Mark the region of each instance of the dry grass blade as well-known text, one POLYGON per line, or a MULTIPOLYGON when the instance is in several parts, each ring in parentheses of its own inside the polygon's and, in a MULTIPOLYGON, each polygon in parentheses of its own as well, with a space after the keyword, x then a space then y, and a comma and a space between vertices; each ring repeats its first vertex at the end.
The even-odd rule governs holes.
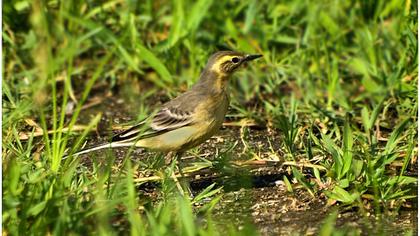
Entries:
MULTIPOLYGON (((36 137, 40 137, 44 135, 44 133, 43 129, 39 128, 36 128, 34 132, 19 132, 19 139, 22 140, 28 140, 31 136, 36 137)), ((86 129, 89 126, 83 125, 74 125, 72 129, 70 131, 68 127, 64 127, 62 130, 63 133, 72 132, 82 131, 86 129)), ((58 131, 56 130, 50 130, 46 132, 49 134, 51 134, 58 131)))

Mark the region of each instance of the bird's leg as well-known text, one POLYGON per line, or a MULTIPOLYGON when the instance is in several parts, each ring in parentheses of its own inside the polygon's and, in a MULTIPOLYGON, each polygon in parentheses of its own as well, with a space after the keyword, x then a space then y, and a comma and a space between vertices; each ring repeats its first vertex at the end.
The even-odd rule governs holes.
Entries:
MULTIPOLYGON (((175 176, 175 172, 172 167, 170 170, 171 172, 171 177, 174 181, 180 193, 184 196, 184 190, 181 185, 176 175, 175 176)), ((164 157, 166 165, 167 164, 170 163, 173 159, 174 153, 172 152, 170 152, 164 157)))
POLYGON ((175 152, 175 159, 177 166, 178 171, 180 174, 183 179, 185 176, 182 170, 184 166, 182 162, 181 163, 181 159, 182 153, 177 152, 176 154, 175 152))
POLYGON ((174 155, 176 156, 177 167, 182 179, 182 185, 187 192, 188 192, 191 199, 194 197, 194 196, 191 190, 189 182, 184 174, 183 169, 184 166, 182 160, 181 162, 182 153, 178 152, 174 155))
POLYGON ((167 155, 166 154, 164 158, 165 164, 166 165, 170 165, 172 162, 174 158, 174 152, 168 152, 167 155))

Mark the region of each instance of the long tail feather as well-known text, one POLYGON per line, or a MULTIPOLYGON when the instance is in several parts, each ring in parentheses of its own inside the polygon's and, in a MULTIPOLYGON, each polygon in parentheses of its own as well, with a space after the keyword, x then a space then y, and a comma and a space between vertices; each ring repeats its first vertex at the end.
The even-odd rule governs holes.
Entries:
POLYGON ((132 142, 112 142, 110 143, 102 144, 95 146, 86 148, 74 153, 67 155, 65 155, 62 159, 62 160, 67 159, 67 158, 72 156, 76 156, 87 153, 99 150, 108 148, 125 147, 129 147, 135 144, 132 142))

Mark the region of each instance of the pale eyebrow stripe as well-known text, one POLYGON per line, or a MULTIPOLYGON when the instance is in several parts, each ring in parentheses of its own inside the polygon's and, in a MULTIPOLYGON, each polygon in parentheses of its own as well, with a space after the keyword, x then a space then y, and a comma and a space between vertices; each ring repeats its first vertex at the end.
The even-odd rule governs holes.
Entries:
POLYGON ((211 69, 216 71, 220 72, 220 65, 225 62, 229 60, 227 59, 231 60, 233 57, 237 57, 235 56, 230 55, 226 55, 222 57, 217 60, 216 61, 213 65, 211 69))

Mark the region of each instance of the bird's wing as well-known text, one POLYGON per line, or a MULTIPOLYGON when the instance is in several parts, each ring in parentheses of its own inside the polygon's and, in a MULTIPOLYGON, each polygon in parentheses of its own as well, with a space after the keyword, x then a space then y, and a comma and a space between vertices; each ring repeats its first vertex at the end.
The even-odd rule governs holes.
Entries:
POLYGON ((183 111, 179 109, 172 107, 164 107, 157 113, 153 117, 150 124, 146 121, 149 119, 147 119, 132 127, 116 135, 112 138, 112 142, 116 142, 133 140, 137 139, 139 140, 145 138, 152 137, 168 131, 172 130, 191 124, 193 120, 191 112, 183 111))
POLYGON ((190 124, 192 121, 192 114, 191 112, 183 111, 182 109, 178 109, 173 107, 166 107, 162 109, 161 109, 154 117, 150 126, 154 130, 158 131, 167 130, 172 130, 190 124))

